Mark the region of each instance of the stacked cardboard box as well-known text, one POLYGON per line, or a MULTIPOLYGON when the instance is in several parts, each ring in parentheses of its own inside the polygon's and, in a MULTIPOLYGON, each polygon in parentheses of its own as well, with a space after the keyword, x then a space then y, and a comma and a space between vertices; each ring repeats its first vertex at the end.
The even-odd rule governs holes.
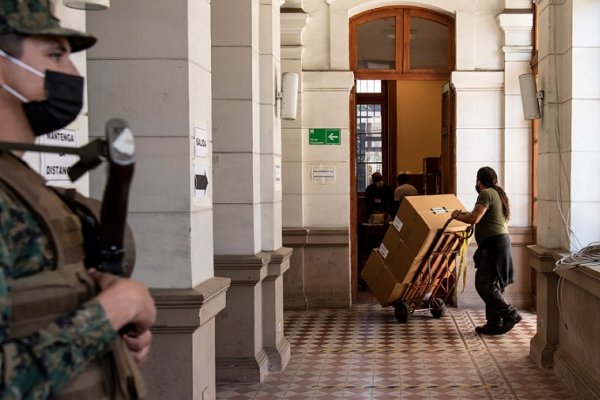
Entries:
MULTIPOLYGON (((373 250, 362 273, 364 279, 382 306, 386 306, 392 304, 401 297, 404 291, 413 280, 419 266, 427 256, 435 240, 455 209, 465 209, 461 202, 453 195, 430 195, 428 196, 416 196, 406 197, 401 204, 398 213, 389 228, 379 248, 373 250)), ((455 232, 464 231, 469 226, 461 222, 454 220, 446 227, 446 231, 455 232)))
POLYGON ((377 249, 373 249, 362 273, 362 277, 367 283, 372 292, 382 306, 392 305, 395 301, 399 299, 408 285, 400 283, 395 277, 382 256, 377 249))

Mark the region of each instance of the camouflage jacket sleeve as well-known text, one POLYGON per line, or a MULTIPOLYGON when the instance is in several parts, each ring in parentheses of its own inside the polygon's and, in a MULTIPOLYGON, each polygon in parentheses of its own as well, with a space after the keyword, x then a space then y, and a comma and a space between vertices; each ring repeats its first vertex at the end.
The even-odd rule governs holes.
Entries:
POLYGON ((0 398, 4 399, 17 398, 48 399, 87 366, 89 362, 107 350, 115 339, 116 334, 107 320, 101 306, 94 300, 87 302, 72 314, 64 316, 48 326, 26 337, 13 340, 9 339, 11 315, 10 293, 12 279, 19 264, 19 273, 30 268, 29 274, 46 267, 43 258, 43 235, 34 219, 33 215, 0 186, 0 398))

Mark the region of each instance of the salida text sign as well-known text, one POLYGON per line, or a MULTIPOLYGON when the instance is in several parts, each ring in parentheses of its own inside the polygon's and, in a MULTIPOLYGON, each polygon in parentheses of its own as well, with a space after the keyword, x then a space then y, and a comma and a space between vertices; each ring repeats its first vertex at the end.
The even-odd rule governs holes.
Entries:
POLYGON ((341 145, 341 129, 337 128, 310 128, 309 131, 309 145, 341 145))
POLYGON ((195 127, 194 132, 195 157, 204 158, 208 157, 208 138, 207 133, 205 129, 199 127, 195 127))
MULTIPOLYGON (((74 155, 62 153, 43 153, 41 157, 41 172, 46 180, 57 181, 70 181, 68 174, 70 167, 78 161, 78 157, 74 155)), ((62 129, 47 134, 42 137, 43 144, 54 146, 77 147, 77 131, 70 129, 62 129)))

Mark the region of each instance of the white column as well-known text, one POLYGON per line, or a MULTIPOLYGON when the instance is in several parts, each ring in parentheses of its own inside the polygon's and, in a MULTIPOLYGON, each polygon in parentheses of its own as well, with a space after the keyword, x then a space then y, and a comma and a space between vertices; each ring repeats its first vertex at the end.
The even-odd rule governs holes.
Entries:
MULTIPOLYGON (((210 399, 215 397, 215 316, 225 305, 225 295, 230 280, 214 277, 213 261, 212 160, 211 149, 212 123, 211 109, 210 4, 208 0, 189 2, 185 0, 164 1, 148 0, 142 6, 137 2, 113 2, 109 10, 87 14, 90 31, 98 36, 100 42, 88 52, 90 130, 95 137, 104 136, 104 124, 111 117, 121 117, 128 121, 136 139, 136 170, 130 198, 129 221, 135 234, 137 259, 134 277, 150 285, 159 311, 154 329, 155 337, 150 360, 143 368, 151 398, 160 398, 165 392, 176 398, 210 399), (195 190, 195 178, 198 174, 207 176, 208 186, 205 190, 195 190), (195 152, 195 134, 209 144, 201 151, 195 152)), ((100 168, 90 176, 90 192, 100 198, 104 185, 104 169, 100 168)))
POLYGON ((213 137, 214 192, 215 225, 215 254, 221 255, 228 254, 246 255, 261 252, 260 161, 260 119, 259 84, 260 80, 259 57, 259 0, 219 0, 212 3, 212 21, 219 21, 212 26, 213 113, 214 132, 213 137))
POLYGON ((532 37, 533 17, 530 10, 519 10, 519 12, 505 12, 498 16, 498 22, 504 33, 504 44, 502 48, 505 56, 504 67, 504 128, 501 134, 501 147, 503 151, 502 159, 503 163, 504 188, 511 202, 511 226, 519 226, 523 227, 531 225, 532 179, 532 139, 531 122, 523 119, 522 104, 519 83, 519 75, 531 72, 529 64, 532 54, 532 37))
POLYGON ((571 115, 568 121, 571 132, 570 148, 571 180, 571 227, 576 237, 575 246, 585 246, 592 242, 600 240, 600 185, 594 182, 594 171, 600 171, 600 113, 600 35, 600 26, 597 22, 600 17, 600 4, 593 0, 572 0, 572 25, 573 39, 570 51, 572 63, 572 78, 564 84, 570 82, 572 95, 568 101, 571 105, 571 115))
POLYGON ((600 40, 594 18, 598 16, 598 6, 594 1, 573 0, 554 5, 542 0, 538 6, 540 10, 539 62, 540 88, 545 93, 543 115, 540 121, 539 164, 540 187, 538 244, 548 248, 560 248, 573 250, 597 240, 600 229, 600 187, 590 181, 592 175, 600 166, 600 139, 595 133, 600 125, 599 105, 600 101, 600 79, 596 71, 600 66, 600 40))
MULTIPOLYGON (((188 9, 186 1, 178 0, 181 4, 167 6, 159 1, 152 1, 141 9, 136 5, 128 3, 114 5, 106 11, 88 15, 89 25, 99 37, 99 43, 89 51, 88 66, 91 75, 89 100, 90 114, 90 129, 94 136, 104 136, 104 123, 110 118, 118 116, 127 119, 136 138, 136 169, 130 201, 130 221, 134 226, 137 242, 137 261, 145 270, 138 276, 153 287, 191 287, 213 276, 212 255, 212 187, 210 145, 206 157, 195 157, 193 143, 194 130, 198 127, 205 131, 210 144, 211 132, 211 110, 210 33, 210 2, 202 1, 188 9), (205 167, 209 183, 207 192, 201 197, 195 198, 194 181, 196 163, 205 167), (156 27, 156 20, 162 20, 160 27, 156 27), (187 9, 187 14, 176 10, 187 9)), ((101 196, 103 185, 103 172, 100 168, 92 177, 92 195, 101 196)))
POLYGON ((539 215, 538 246, 530 246, 532 265, 539 271, 537 300, 538 306, 538 331, 531 343, 531 353, 537 363, 547 367, 552 366, 556 375, 564 381, 579 398, 595 398, 599 386, 598 375, 593 372, 600 359, 595 342, 600 328, 597 318, 589 318, 598 307, 598 277, 594 268, 581 265, 558 274, 554 270, 556 260, 589 243, 600 239, 600 189, 594 174, 600 167, 600 137, 597 133, 600 128, 600 79, 597 72, 600 67, 600 26, 596 23, 600 17, 600 3, 593 0, 570 0, 559 2, 544 0, 537 2, 539 13, 538 57, 539 89, 544 91, 543 115, 539 122, 539 215))
POLYGON ((281 170, 282 166, 281 143, 281 120, 277 108, 275 97, 277 91, 281 89, 280 32, 280 6, 281 0, 261 0, 259 9, 260 17, 259 45, 260 69, 260 94, 259 98, 260 108, 260 196, 262 228, 261 236, 262 250, 271 251, 281 248, 282 220, 281 216, 282 204, 282 179, 281 170))
MULTIPOLYGON (((273 250, 281 248, 281 197, 275 181, 276 165, 280 164, 280 130, 275 108, 275 93, 279 79, 278 22, 279 9, 268 0, 218 0, 212 2, 212 41, 214 148, 215 204, 215 275, 232 279, 226 312, 216 320, 217 381, 259 382, 264 379, 272 363, 265 351, 265 346, 276 349, 277 343, 265 341, 265 329, 275 329, 274 317, 278 304, 266 308, 263 295, 272 300, 273 285, 262 284, 269 275, 269 281, 282 280, 281 276, 271 276, 268 266, 272 255, 262 249, 273 250)), ((279 364, 285 366, 288 356, 279 359, 279 364)))
POLYGON ((502 112, 504 100, 504 73, 500 71, 483 72, 479 71, 466 72, 458 71, 452 73, 451 82, 456 89, 456 159, 457 195, 466 207, 470 210, 474 206, 477 194, 474 188, 477 170, 481 167, 486 165, 494 168, 499 175, 499 181, 502 186, 504 181, 502 162, 504 152, 502 148, 503 118, 502 112))
MULTIPOLYGON (((500 71, 487 72, 471 71, 452 72, 451 84, 455 86, 456 92, 456 181, 457 195, 467 210, 473 210, 477 196, 475 188, 477 170, 483 166, 489 166, 495 169, 499 175, 499 183, 503 186, 502 164, 503 152, 502 147, 503 117, 502 113, 504 98, 503 93, 504 73, 500 71)), ((474 270, 469 267, 467 277, 468 281, 464 291, 458 297, 458 307, 482 307, 482 302, 474 287, 474 270)), ((472 256, 471 251, 467 258, 468 262, 472 263, 472 256)))
POLYGON ((283 310, 283 275, 289 267, 289 260, 292 250, 282 246, 282 170, 281 120, 275 95, 276 91, 281 91, 280 30, 280 14, 281 0, 260 0, 260 33, 259 46, 261 75, 260 76, 260 142, 261 164, 261 217, 262 235, 261 239, 263 251, 271 254, 267 275, 262 285, 263 314, 263 346, 269 360, 269 371, 282 371, 286 366, 290 357, 290 342, 284 337, 283 310))
POLYGON ((282 58, 281 65, 282 72, 296 72, 299 76, 299 92, 297 116, 296 120, 290 120, 282 121, 282 201, 283 205, 282 216, 282 225, 286 227, 304 227, 304 213, 302 197, 303 170, 302 165, 302 103, 301 99, 302 83, 302 34, 309 16, 301 10, 294 10, 294 12, 286 12, 281 14, 281 54, 282 58))

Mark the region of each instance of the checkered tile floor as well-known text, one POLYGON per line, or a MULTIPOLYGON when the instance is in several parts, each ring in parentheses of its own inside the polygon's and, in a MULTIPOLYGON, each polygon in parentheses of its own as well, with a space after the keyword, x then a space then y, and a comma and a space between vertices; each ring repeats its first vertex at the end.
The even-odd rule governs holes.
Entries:
POLYGON ((358 304, 347 310, 322 310, 285 312, 286 334, 291 343, 291 359, 284 372, 270 374, 263 383, 252 385, 225 385, 217 387, 217 399, 237 400, 258 399, 284 399, 291 400, 324 399, 523 399, 565 400, 574 398, 567 389, 551 372, 537 368, 529 357, 529 342, 536 330, 536 315, 522 311, 523 321, 506 335, 480 337, 474 333, 474 327, 485 322, 483 311, 449 309, 449 313, 440 319, 433 319, 427 310, 416 310, 407 325, 396 323, 392 308, 382 308, 372 302, 358 304))

